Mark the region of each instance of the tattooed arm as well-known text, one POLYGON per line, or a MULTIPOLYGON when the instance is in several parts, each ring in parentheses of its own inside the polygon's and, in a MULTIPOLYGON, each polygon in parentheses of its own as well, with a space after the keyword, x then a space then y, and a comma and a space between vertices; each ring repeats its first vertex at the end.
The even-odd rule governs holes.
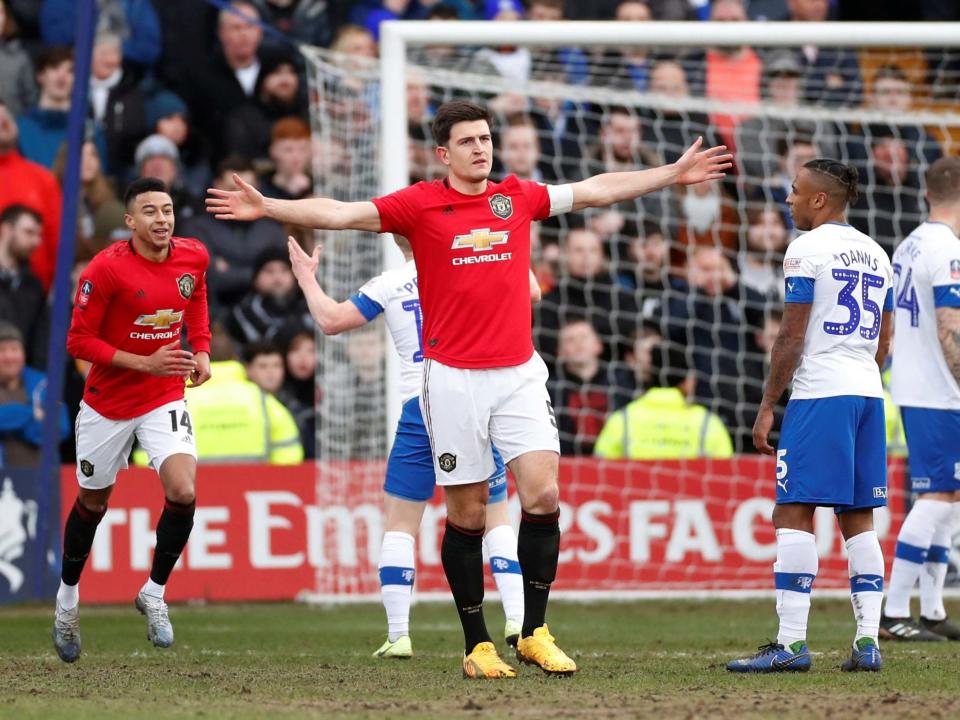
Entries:
POLYGON ((759 412, 753 430, 753 439, 755 447, 762 453, 770 455, 774 454, 774 448, 768 443, 768 436, 773 424, 773 409, 776 402, 782 395, 792 378, 802 354, 806 330, 812 305, 808 303, 785 302, 781 327, 771 352, 771 366, 759 412))
POLYGON ((960 308, 952 307, 940 307, 936 309, 938 336, 947 366, 956 381, 960 386, 960 308))

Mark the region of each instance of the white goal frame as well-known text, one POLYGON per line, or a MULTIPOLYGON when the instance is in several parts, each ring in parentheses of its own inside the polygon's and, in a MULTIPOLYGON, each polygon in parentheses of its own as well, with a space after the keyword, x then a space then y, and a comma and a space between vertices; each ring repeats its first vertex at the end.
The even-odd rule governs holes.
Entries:
MULTIPOLYGON (((531 45, 539 47, 560 47, 590 44, 624 46, 681 47, 727 46, 796 47, 811 44, 821 47, 880 48, 960 48, 960 23, 914 23, 870 22, 866 23, 748 22, 743 23, 578 21, 543 22, 437 21, 386 21, 380 27, 380 87, 381 97, 380 130, 380 189, 385 194, 408 185, 408 153, 396 151, 407 146, 408 121, 406 99, 407 53, 409 48, 434 44, 465 46, 531 45)), ((398 361, 394 352, 388 352, 386 377, 388 446, 391 441, 400 414, 398 361)), ((384 269, 402 264, 402 257, 392 242, 384 242, 384 269)))

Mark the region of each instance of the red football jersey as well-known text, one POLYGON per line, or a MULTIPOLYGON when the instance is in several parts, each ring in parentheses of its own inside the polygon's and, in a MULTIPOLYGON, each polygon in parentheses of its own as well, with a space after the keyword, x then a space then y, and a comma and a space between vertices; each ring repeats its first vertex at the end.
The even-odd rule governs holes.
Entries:
POLYGON ((382 231, 399 234, 409 239, 414 253, 423 318, 423 356, 457 368, 488 368, 514 366, 526 362, 533 353, 529 283, 531 221, 547 218, 552 207, 547 187, 531 181, 522 181, 511 175, 501 183, 489 182, 483 195, 465 195, 450 187, 446 180, 422 182, 373 200, 380 214, 382 231))
POLYGON ((210 255, 198 240, 173 237, 166 261, 155 263, 137 254, 131 241, 115 243, 96 255, 81 275, 67 342, 68 350, 73 356, 94 363, 86 380, 84 402, 105 417, 115 420, 131 419, 169 402, 184 398, 185 379, 178 377, 161 377, 113 366, 110 362, 118 349, 145 357, 181 336, 183 325, 187 326, 193 352, 210 352, 210 334, 205 278, 210 255))

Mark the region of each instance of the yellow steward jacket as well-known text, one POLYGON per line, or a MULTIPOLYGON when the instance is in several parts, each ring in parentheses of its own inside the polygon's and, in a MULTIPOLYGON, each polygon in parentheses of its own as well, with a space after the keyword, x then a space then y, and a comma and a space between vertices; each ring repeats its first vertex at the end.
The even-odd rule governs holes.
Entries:
MULTIPOLYGON (((199 461, 208 463, 267 462, 274 464, 297 464, 303 461, 304 453, 298 429, 290 412, 272 395, 263 391, 254 383, 247 379, 243 365, 237 361, 212 362, 212 377, 206 384, 194 389, 188 389, 186 395, 199 461)), ((145 454, 139 449, 134 458, 138 464, 146 464, 145 454)))
POLYGON ((657 459, 678 459, 704 457, 715 458, 730 458, 733 453, 732 440, 721 419, 701 405, 688 403, 678 388, 652 388, 625 407, 609 416, 596 442, 594 452, 596 456, 611 459, 627 458, 640 460, 657 459))

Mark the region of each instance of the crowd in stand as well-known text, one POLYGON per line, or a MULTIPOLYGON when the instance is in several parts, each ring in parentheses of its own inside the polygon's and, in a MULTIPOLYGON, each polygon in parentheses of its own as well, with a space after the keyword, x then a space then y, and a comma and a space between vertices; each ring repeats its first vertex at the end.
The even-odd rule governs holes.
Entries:
MULTIPOLYGON (((483 97, 497 114, 498 176, 511 174, 546 182, 571 182, 599 172, 641 168, 673 161, 697 136, 735 148, 738 170, 727 180, 649 196, 603 213, 546 221, 535 232, 535 269, 545 296, 533 313, 536 344, 552 369, 550 385, 565 454, 651 457, 644 415, 676 418, 679 428, 659 455, 723 455, 751 450, 749 434, 782 301, 780 259, 794 231, 784 202, 795 170, 812 157, 828 155, 858 166, 865 189, 850 221, 890 250, 923 218, 922 172, 946 147, 927 128, 898 122, 863 124, 790 115, 795 107, 865 107, 894 116, 912 108, 917 71, 933 102, 956 103, 960 90, 956 54, 922 56, 921 69, 892 62, 868 69, 854 50, 810 46, 766 52, 747 47, 664 54, 644 48, 576 49, 485 48, 467 53, 427 47, 413 61, 516 80, 543 80, 651 93, 669 100, 656 109, 550 101, 503 93, 483 97), (764 103, 780 112, 770 116, 694 110, 691 97, 724 103, 764 103)), ((176 235, 197 237, 211 253, 208 281, 215 361, 240 363, 238 382, 252 383, 288 414, 274 424, 295 426, 307 458, 314 456, 316 422, 314 326, 290 269, 285 237, 292 230, 267 219, 247 223, 217 222, 202 210, 205 187, 233 188, 236 173, 271 197, 295 199, 313 195, 313 157, 304 63, 289 39, 363 57, 376 57, 379 23, 388 19, 703 21, 870 19, 960 19, 957 4, 948 0, 888 4, 897 17, 875 17, 886 5, 822 0, 358 0, 235 0, 226 10, 201 0, 101 0, 93 50, 78 218, 61 218, 66 132, 74 77, 73 38, 76 4, 73 0, 0 0, 0 323, 0 347, 19 342, 25 368, 46 368, 50 294, 61 222, 77 223, 74 279, 97 251, 128 236, 117 192, 137 177, 159 177, 169 186, 176 210, 176 235)), ((429 123, 434 107, 451 93, 410 75, 411 181, 439 176, 430 154, 429 123)), ((67 369, 67 407, 75 414, 86 368, 72 361, 67 369)), ((9 380, 4 405, 33 403, 22 380, 9 380)), ((3 425, 4 438, 26 438, 24 427, 3 425)))

